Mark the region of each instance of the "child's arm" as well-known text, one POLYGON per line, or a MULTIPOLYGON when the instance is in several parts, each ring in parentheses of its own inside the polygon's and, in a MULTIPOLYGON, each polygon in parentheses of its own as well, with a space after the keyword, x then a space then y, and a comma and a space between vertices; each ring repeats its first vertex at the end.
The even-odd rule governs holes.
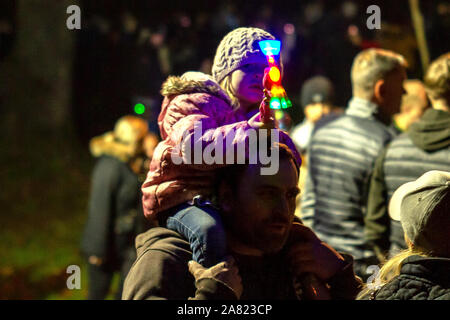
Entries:
MULTIPOLYGON (((252 137, 255 142, 258 135, 258 127, 254 128, 247 120, 235 122, 237 119, 229 112, 225 114, 220 114, 220 109, 216 107, 198 105, 188 98, 183 100, 183 108, 177 108, 177 118, 173 117, 166 117, 165 122, 172 123, 172 127, 166 131, 175 146, 173 153, 181 158, 191 160, 189 161, 184 161, 184 164, 196 166, 200 169, 209 170, 223 165, 227 163, 227 154, 234 150, 234 155, 233 160, 236 160, 237 149, 241 148, 245 150, 247 157, 252 137), (214 161, 214 165, 208 166, 204 164, 212 164, 205 161, 203 155, 213 155, 214 161), (184 113, 178 112, 183 109, 184 113), (197 159, 194 158, 197 153, 197 159), (220 153, 216 154, 215 150, 220 153)), ((300 157, 293 143, 287 134, 281 130, 275 129, 279 135, 279 142, 287 145, 295 154, 299 165, 301 162, 300 157)))

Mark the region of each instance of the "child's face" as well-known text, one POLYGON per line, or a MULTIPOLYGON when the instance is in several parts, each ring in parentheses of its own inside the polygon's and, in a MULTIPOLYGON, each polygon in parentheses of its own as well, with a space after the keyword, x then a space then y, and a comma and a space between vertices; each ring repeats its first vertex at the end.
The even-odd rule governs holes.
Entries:
POLYGON ((262 82, 264 74, 264 70, 267 66, 267 63, 255 63, 247 64, 234 71, 231 76, 231 85, 234 93, 244 111, 248 112, 255 108, 259 107, 259 104, 263 98, 263 86, 262 82))

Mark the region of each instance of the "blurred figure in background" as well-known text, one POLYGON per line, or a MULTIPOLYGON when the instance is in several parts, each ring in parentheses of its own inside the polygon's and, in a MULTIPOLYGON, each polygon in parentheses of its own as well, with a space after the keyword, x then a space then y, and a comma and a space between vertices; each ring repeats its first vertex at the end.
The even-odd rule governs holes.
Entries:
POLYGON ((389 252, 389 256, 393 256, 401 250, 407 247, 403 237, 403 231, 399 222, 389 219, 387 211, 389 201, 395 190, 404 183, 412 181, 429 170, 437 170, 450 171, 450 53, 446 53, 433 62, 428 69, 424 79, 425 90, 432 105, 431 109, 426 110, 421 119, 412 125, 407 132, 396 137, 377 159, 372 177, 368 202, 368 210, 365 219, 365 236, 377 254, 379 260, 384 261, 389 252))
POLYGON ((119 288, 115 295, 116 299, 120 299, 122 291, 123 281, 135 259, 134 240, 137 234, 143 232, 149 227, 143 217, 142 208, 140 186, 145 176, 146 170, 145 166, 146 154, 152 154, 152 149, 156 145, 154 137, 148 135, 148 126, 146 120, 133 116, 125 116, 118 120, 113 131, 91 139, 90 148, 92 155, 98 159, 92 174, 92 183, 89 204, 89 214, 82 239, 81 248, 87 260, 89 280, 88 300, 106 299, 114 272, 120 272, 121 276, 119 288))
MULTIPOLYGON (((301 154, 302 158, 302 162, 300 170, 299 186, 300 190, 303 190, 307 173, 307 168, 306 153, 311 138, 315 130, 315 127, 318 122, 325 117, 329 120, 333 119, 342 113, 342 109, 334 106, 334 86, 328 78, 321 76, 316 76, 307 80, 302 87, 300 98, 301 103, 305 117, 303 121, 295 127, 293 129, 290 135, 301 154)), ((301 215, 300 196, 297 200, 296 214, 299 218, 301 215)))
POLYGON ((364 237, 364 218, 366 211, 367 197, 370 178, 377 155, 393 137, 387 126, 395 113, 399 111, 402 96, 404 92, 403 83, 406 78, 406 62, 402 56, 390 51, 378 49, 367 49, 356 55, 351 71, 353 96, 344 115, 321 128, 313 135, 308 152, 308 169, 302 201, 302 218, 306 225, 310 225, 320 238, 337 250, 354 255, 355 262, 355 272, 365 280, 368 276, 366 268, 377 261, 374 253, 368 246, 364 237))
POLYGON ((419 120, 425 111, 429 106, 428 100, 426 95, 425 88, 423 84, 420 80, 408 80, 404 82, 404 86, 406 93, 402 98, 402 103, 400 109, 400 113, 394 115, 392 125, 396 132, 399 133, 405 132, 411 124, 419 120))
POLYGON ((291 137, 301 153, 304 154, 307 148, 316 122, 325 115, 329 114, 334 108, 333 104, 334 96, 334 87, 330 80, 322 76, 315 76, 315 77, 308 79, 304 84, 302 88, 300 98, 305 117, 302 123, 301 123, 294 128, 291 133, 291 137))

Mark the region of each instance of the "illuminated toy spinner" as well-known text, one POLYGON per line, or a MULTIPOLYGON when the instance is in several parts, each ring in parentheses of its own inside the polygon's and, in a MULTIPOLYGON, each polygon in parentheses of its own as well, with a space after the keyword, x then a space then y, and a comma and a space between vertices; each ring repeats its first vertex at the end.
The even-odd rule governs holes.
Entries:
POLYGON ((266 57, 269 65, 268 71, 265 75, 268 88, 271 94, 270 107, 272 109, 286 109, 292 106, 291 102, 288 98, 284 88, 282 87, 281 82, 281 74, 280 69, 278 64, 280 51, 281 47, 281 42, 277 40, 264 40, 259 42, 260 48, 266 57))

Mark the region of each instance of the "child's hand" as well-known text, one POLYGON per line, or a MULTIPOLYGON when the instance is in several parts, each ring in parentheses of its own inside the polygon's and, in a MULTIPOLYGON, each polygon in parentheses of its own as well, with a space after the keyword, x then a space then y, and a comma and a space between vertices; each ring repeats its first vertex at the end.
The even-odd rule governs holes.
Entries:
POLYGON ((275 120, 274 113, 272 109, 270 109, 270 102, 271 98, 270 91, 266 89, 263 90, 264 94, 264 98, 260 105, 261 122, 262 121, 265 125, 266 124, 265 128, 275 128, 275 120))
POLYGON ((275 129, 275 121, 273 112, 270 108, 270 92, 264 88, 264 98, 260 105, 260 112, 254 115, 248 122, 251 127, 255 129, 275 129))
POLYGON ((223 261, 208 269, 193 260, 188 262, 189 271, 194 277, 196 281, 207 278, 213 279, 217 281, 221 282, 231 289, 236 295, 239 300, 243 291, 242 280, 239 274, 239 270, 235 263, 234 257, 230 256, 223 261))

